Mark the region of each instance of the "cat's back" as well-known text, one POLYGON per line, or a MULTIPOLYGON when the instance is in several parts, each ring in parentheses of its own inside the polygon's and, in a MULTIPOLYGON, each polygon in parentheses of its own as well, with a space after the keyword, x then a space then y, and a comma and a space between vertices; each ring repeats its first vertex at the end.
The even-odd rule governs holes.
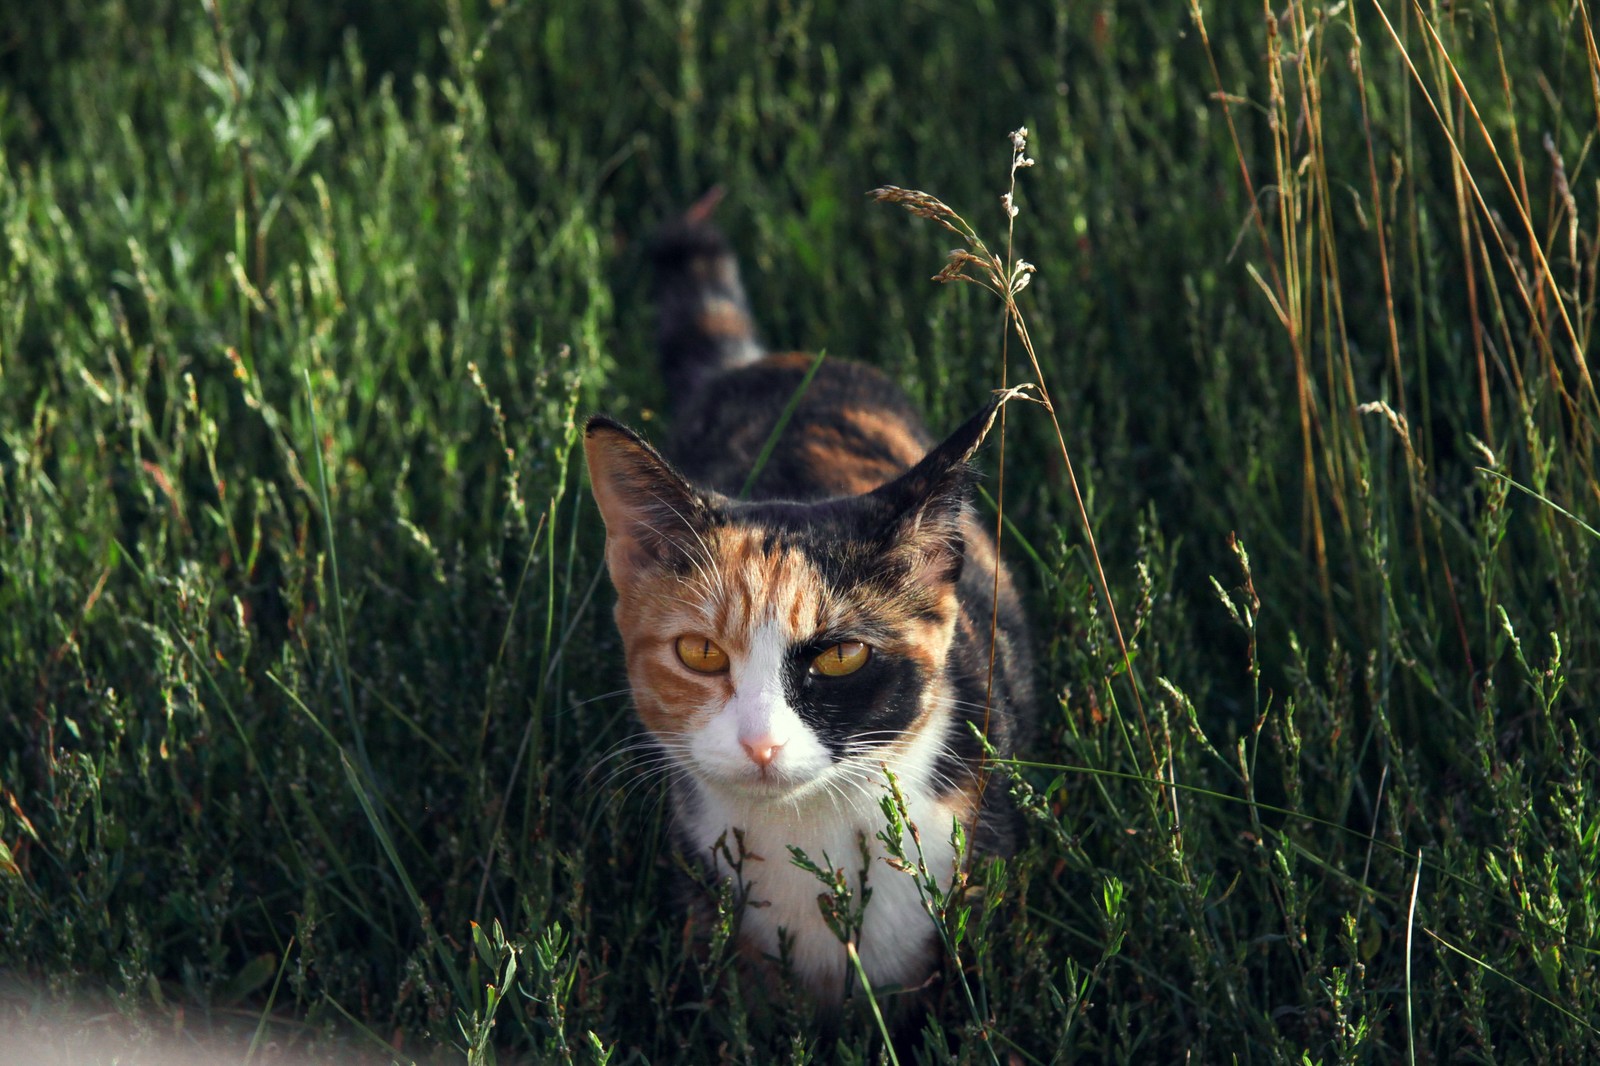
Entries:
POLYGON ((718 197, 714 193, 655 234, 650 245, 660 367, 673 415, 673 429, 663 449, 694 482, 729 495, 755 499, 810 500, 865 493, 904 472, 922 458, 934 442, 907 396, 888 376, 863 362, 801 353, 769 354, 758 338, 737 259, 723 234, 707 218, 718 197), (781 433, 773 434, 788 412, 781 433))
POLYGON ((904 391, 882 372, 856 361, 798 353, 770 355, 717 376, 685 401, 679 412, 666 450, 694 481, 725 493, 759 499, 809 500, 866 493, 906 471, 926 453, 933 442, 904 391))

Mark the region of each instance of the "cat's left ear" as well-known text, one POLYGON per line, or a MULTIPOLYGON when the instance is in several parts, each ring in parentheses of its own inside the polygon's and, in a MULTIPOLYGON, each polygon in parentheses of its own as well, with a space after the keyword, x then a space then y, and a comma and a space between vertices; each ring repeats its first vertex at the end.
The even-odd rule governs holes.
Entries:
POLYGON ((970 461, 993 422, 1001 403, 995 400, 934 448, 906 473, 868 494, 887 508, 892 516, 887 527, 888 552, 903 559, 913 580, 927 584, 953 584, 960 576, 965 550, 961 525, 977 475, 970 461))
POLYGON ((706 503, 687 480, 634 431, 608 418, 594 415, 585 425, 584 444, 592 490, 607 531, 606 559, 613 583, 619 590, 649 570, 666 565, 692 551, 699 540, 699 529, 706 519, 706 503))

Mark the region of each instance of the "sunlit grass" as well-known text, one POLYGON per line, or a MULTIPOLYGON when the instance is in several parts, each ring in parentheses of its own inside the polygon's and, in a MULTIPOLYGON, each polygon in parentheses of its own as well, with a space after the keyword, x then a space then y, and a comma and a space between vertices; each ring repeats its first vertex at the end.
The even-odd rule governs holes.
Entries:
POLYGON ((0 14, 0 1035, 52 1016, 127 1043, 213 1039, 256 1062, 286 1053, 482 1061, 866 1061, 888 1056, 870 1010, 825 1046, 792 1002, 752 986, 732 944, 731 900, 686 922, 659 784, 635 750, 594 511, 572 449, 582 415, 602 410, 659 433, 641 238, 715 183, 768 342, 883 365, 920 401, 935 432, 959 424, 997 387, 1043 385, 1051 405, 1014 404, 982 457, 1006 555, 1029 595, 1045 694, 1036 744, 1004 772, 1029 819, 1029 846, 932 904, 949 958, 925 1027, 892 1048, 899 1061, 1581 1062, 1600 1052, 1600 603, 1595 352, 1600 58, 1585 4, 1110 5, 1013 5, 1002 10, 657 4, 616 19, 581 4, 393 4, 372 13, 208 3, 78 3, 0 14), (999 251, 999 303, 973 286, 932 286, 950 238, 863 195, 888 184, 935 193, 999 251), (1030 157, 1005 208, 1006 132, 1022 124, 1030 157))

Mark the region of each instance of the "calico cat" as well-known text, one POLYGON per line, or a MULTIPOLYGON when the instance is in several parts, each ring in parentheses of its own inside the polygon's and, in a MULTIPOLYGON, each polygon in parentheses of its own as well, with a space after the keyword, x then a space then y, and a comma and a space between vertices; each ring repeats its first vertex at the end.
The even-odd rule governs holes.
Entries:
POLYGON ((844 946, 822 917, 817 877, 791 862, 791 845, 822 866, 847 870, 859 902, 863 845, 869 849, 867 901, 856 947, 874 990, 917 988, 938 964, 936 933, 912 876, 883 863, 885 766, 898 780, 929 871, 948 887, 958 860, 951 830, 959 821, 972 852, 1005 853, 1013 847, 1016 815, 999 775, 984 773, 974 724, 1003 757, 1015 751, 1030 717, 1031 683, 1027 631, 1014 585, 968 500, 975 473, 968 462, 997 411, 993 403, 936 445, 902 392, 881 372, 859 363, 826 358, 802 390, 812 357, 767 353, 756 339, 736 260, 701 211, 658 233, 652 249, 661 367, 675 401, 666 459, 629 428, 599 415, 587 421, 585 445, 593 492, 606 528, 606 555, 632 694, 640 721, 674 766, 671 811, 677 844, 710 878, 736 880, 744 954, 780 960, 824 1010, 839 1004, 855 979, 844 946), (746 494, 742 490, 783 409, 799 394, 789 420, 746 494))

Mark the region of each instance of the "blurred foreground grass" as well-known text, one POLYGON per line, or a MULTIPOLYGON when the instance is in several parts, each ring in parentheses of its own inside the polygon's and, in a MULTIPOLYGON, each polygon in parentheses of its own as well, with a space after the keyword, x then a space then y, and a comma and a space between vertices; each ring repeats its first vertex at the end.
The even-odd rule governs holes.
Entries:
POLYGON ((889 182, 934 191, 1000 244, 1008 129, 1027 124, 1038 166, 1021 174, 1017 250, 1040 269, 1021 300, 1085 495, 1128 653, 1120 652, 1048 419, 1034 407, 1011 409, 1004 500, 1044 659, 1041 741, 1020 773, 1033 843, 945 919, 961 940, 913 1053, 928 1061, 1580 1062, 1600 1053, 1600 605, 1595 351, 1600 65, 1586 3, 1056 4, 646 3, 617 14, 582 4, 65 2, 0 12, 0 1029, 82 1002, 131 1040, 219 1033, 245 1055, 549 1061, 858 1060, 881 1053, 866 1026, 823 1048, 783 1008, 751 1015, 725 945, 696 950, 681 927, 658 787, 614 753, 633 732, 574 425, 597 409, 649 427, 657 404, 639 247, 651 226, 717 182, 768 341, 866 358, 891 370, 946 428, 1001 382, 999 309, 968 288, 930 286, 947 238, 861 194, 889 182))

